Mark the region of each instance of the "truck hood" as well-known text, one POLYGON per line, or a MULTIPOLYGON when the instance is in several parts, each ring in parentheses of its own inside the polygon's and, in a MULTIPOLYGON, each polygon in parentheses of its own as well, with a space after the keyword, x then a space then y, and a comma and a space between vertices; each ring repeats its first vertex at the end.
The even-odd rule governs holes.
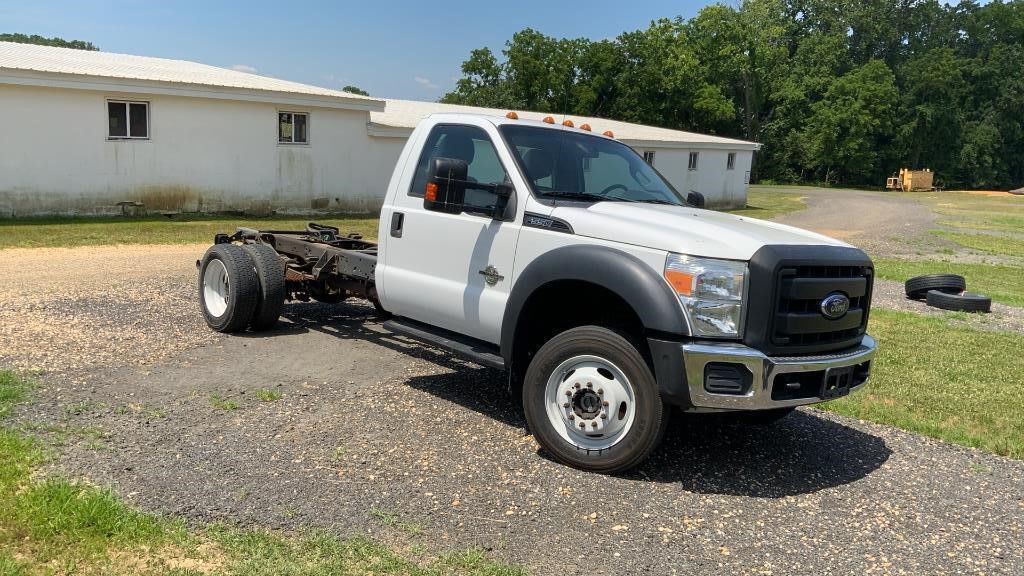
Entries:
POLYGON ((613 202, 599 202, 591 204, 560 204, 550 214, 569 223, 577 235, 636 245, 654 249, 692 255, 748 261, 760 247, 772 244, 849 246, 847 244, 823 235, 790 226, 757 219, 690 207, 637 203, 613 202))

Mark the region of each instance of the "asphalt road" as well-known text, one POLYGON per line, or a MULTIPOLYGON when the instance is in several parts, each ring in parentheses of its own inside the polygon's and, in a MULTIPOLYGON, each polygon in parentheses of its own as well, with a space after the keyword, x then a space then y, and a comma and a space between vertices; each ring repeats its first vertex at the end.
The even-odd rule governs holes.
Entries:
POLYGON ((505 394, 503 376, 385 333, 366 304, 337 305, 289 304, 280 330, 269 334, 227 337, 211 334, 203 324, 193 297, 194 261, 202 246, 23 251, 0 251, 0 364, 47 368, 34 404, 22 408, 21 420, 52 424, 48 439, 59 446, 54 469, 114 487, 121 496, 148 509, 177 513, 193 519, 287 528, 324 527, 345 534, 366 533, 398 546, 420 544, 433 552, 479 545, 538 574, 661 574, 721 571, 756 574, 945 573, 1019 574, 1024 562, 1024 463, 809 409, 766 429, 744 428, 718 418, 678 419, 656 456, 633 474, 611 477, 579 472, 548 460, 525 430, 522 414, 505 394), (280 400, 261 402, 257 390, 279 390, 280 400), (233 411, 215 407, 216 399, 237 403, 233 411))

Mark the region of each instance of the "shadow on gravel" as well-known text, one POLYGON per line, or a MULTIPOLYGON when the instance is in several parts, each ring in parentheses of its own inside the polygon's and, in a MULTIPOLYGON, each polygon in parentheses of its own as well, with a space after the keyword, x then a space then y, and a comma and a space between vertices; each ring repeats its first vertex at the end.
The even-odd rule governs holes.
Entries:
POLYGON ((685 490, 698 493, 740 495, 773 498, 804 494, 851 483, 863 478, 883 465, 892 453, 882 439, 805 411, 798 411, 773 425, 762 427, 739 424, 724 415, 678 415, 669 430, 661 447, 648 462, 630 476, 661 482, 678 484, 685 490))
MULTIPOLYGON (((739 424, 725 415, 676 415, 662 445, 647 462, 623 478, 676 484, 689 492, 775 498, 809 493, 854 482, 866 476, 884 464, 892 453, 882 439, 819 416, 812 411, 798 411, 773 425, 761 427, 739 424)), ((511 426, 525 429, 526 424, 520 406, 508 396, 504 373, 480 367, 383 330, 376 321, 372 307, 355 304, 328 306, 317 304, 293 304, 286 307, 284 316, 293 323, 267 335, 313 330, 345 339, 361 339, 446 368, 450 373, 413 376, 406 381, 409 386, 462 406, 511 426)))

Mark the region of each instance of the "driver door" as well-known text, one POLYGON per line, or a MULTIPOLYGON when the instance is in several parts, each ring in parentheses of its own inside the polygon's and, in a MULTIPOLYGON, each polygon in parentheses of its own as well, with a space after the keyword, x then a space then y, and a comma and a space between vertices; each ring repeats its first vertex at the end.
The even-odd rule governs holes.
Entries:
MULTIPOLYGON (((385 302, 388 310, 396 314, 493 343, 500 342, 500 327, 510 290, 514 259, 520 228, 514 217, 504 220, 474 213, 451 214, 424 210, 423 199, 430 162, 435 157, 455 158, 468 162, 468 180, 486 184, 508 182, 508 172, 499 157, 491 135, 481 126, 458 124, 438 124, 429 132, 413 173, 405 178, 395 198, 392 214, 381 214, 393 223, 386 245, 386 264, 377 270, 382 276, 385 302), (394 230, 396 218, 402 220, 398 233, 394 230)), ((466 189, 464 204, 482 207, 495 205, 494 192, 466 189)), ((510 197, 509 204, 514 205, 516 200, 510 197)))

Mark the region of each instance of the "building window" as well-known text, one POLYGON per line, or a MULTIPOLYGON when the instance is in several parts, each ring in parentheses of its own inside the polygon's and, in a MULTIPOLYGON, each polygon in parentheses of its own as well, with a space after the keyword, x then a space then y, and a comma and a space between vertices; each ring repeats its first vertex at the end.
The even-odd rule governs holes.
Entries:
POLYGON ((655 153, 654 151, 645 151, 643 154, 643 158, 645 162, 649 165, 653 166, 654 163, 655 153))
POLYGON ((736 152, 729 152, 727 158, 727 163, 726 170, 732 170, 735 168, 736 152))
POLYGON ((308 143, 308 113, 284 112, 279 112, 279 143, 298 144, 304 144, 308 143))
POLYGON ((699 152, 689 152, 688 170, 692 171, 696 171, 698 168, 698 164, 699 152))
POLYGON ((149 139, 149 118, 147 102, 124 101, 108 100, 108 139, 149 139))

